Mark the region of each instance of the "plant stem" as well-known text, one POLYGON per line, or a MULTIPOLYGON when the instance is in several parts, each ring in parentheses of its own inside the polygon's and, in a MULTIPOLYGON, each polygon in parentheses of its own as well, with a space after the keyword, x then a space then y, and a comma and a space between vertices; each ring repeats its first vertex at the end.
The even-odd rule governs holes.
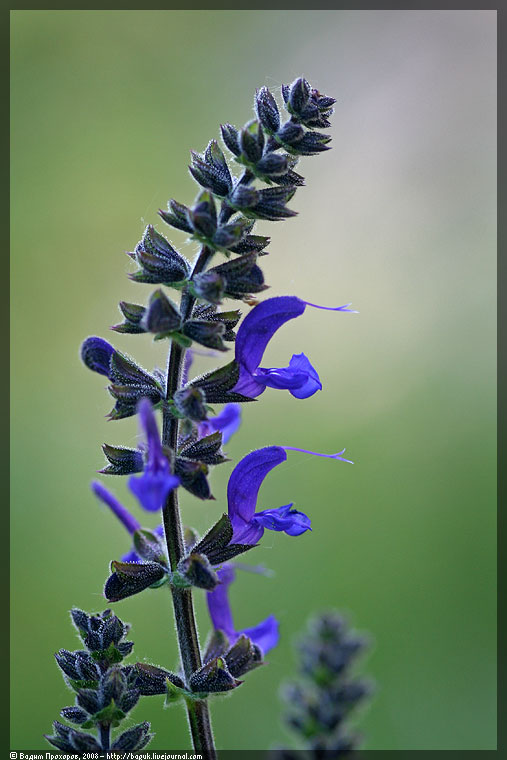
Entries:
MULTIPOLYGON (((199 642, 195 618, 191 589, 171 588, 180 655, 184 673, 187 684, 191 675, 202 666, 199 642)), ((193 702, 187 699, 187 712, 194 748, 204 756, 205 760, 211 760, 216 757, 207 701, 193 702)), ((163 509, 163 522, 171 570, 175 570, 185 552, 178 500, 178 492, 176 488, 169 494, 163 509)), ((166 400, 171 399, 180 386, 184 354, 185 350, 178 343, 172 342, 169 354, 166 383, 166 400)), ((177 452, 179 419, 175 418, 164 407, 162 443, 177 452)), ((214 252, 206 246, 203 246, 193 268, 191 277, 204 270, 214 252)), ((183 321, 189 318, 196 300, 187 290, 182 296, 180 310, 183 321)))
POLYGON ((99 723, 99 738, 102 750, 108 751, 110 748, 110 723, 99 723))

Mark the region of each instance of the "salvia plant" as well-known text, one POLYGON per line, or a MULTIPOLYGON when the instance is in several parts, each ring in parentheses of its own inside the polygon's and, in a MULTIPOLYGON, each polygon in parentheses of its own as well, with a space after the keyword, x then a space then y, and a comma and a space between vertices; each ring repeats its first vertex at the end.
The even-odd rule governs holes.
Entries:
POLYGON ((282 698, 289 707, 284 717, 286 723, 300 741, 298 751, 282 750, 273 753, 273 760, 295 760, 299 757, 314 760, 321 758, 341 757, 358 748, 361 737, 350 729, 349 724, 357 709, 372 692, 373 682, 356 676, 352 672, 357 659, 370 644, 367 637, 350 630, 344 617, 334 610, 319 615, 310 620, 306 631, 297 644, 297 656, 301 677, 285 684, 282 690, 282 698))
MULTIPOLYGON (((150 725, 142 723, 115 737, 111 735, 141 695, 166 694, 168 700, 185 703, 194 748, 208 759, 215 755, 209 710, 211 698, 239 688, 246 673, 258 667, 279 639, 279 625, 273 614, 257 625, 238 631, 228 602, 228 589, 241 568, 232 561, 259 544, 266 529, 296 537, 310 530, 310 518, 289 503, 276 509, 257 504, 258 489, 269 472, 303 448, 273 445, 250 452, 234 467, 227 486, 227 509, 203 537, 182 524, 178 496, 181 487, 203 502, 214 499, 209 481, 210 468, 227 461, 222 448, 240 425, 240 404, 257 399, 268 388, 286 391, 303 401, 323 388, 318 373, 304 353, 294 354, 286 367, 262 367, 263 352, 280 327, 314 308, 336 313, 351 312, 350 305, 320 307, 292 294, 257 300, 267 286, 259 263, 271 239, 253 232, 257 220, 279 221, 297 214, 287 205, 305 179, 295 170, 301 156, 313 156, 329 150, 330 136, 317 130, 328 127, 335 99, 322 95, 300 77, 282 89, 285 121, 272 93, 264 86, 255 93, 255 118, 239 129, 228 123, 220 129, 229 160, 216 140, 211 140, 202 154, 192 152, 189 171, 201 189, 192 206, 171 199, 159 216, 168 226, 182 231, 200 246, 192 263, 150 224, 130 255, 137 268, 129 276, 132 281, 155 288, 144 303, 120 302, 121 321, 112 327, 115 332, 137 335, 146 333, 169 344, 167 371, 147 370, 101 337, 88 337, 81 346, 82 361, 91 370, 107 378, 114 405, 109 414, 111 421, 138 415, 143 440, 137 450, 109 442, 102 447, 107 462, 101 474, 127 476, 129 490, 142 509, 160 515, 161 525, 150 531, 99 481, 91 484, 96 497, 108 507, 131 536, 131 549, 119 560, 113 560, 103 593, 110 604, 147 590, 170 586, 180 655, 178 673, 150 664, 121 665, 132 646, 123 640, 127 627, 109 610, 91 617, 76 609, 71 614, 87 649, 57 654, 58 663, 76 694, 76 705, 61 712, 64 719, 98 735, 56 723, 50 741, 63 750, 94 747, 140 749, 150 740, 150 725), (196 345, 211 349, 215 357, 233 347, 234 357, 222 366, 192 379, 190 372, 196 345), (205 591, 212 626, 206 645, 201 649, 193 608, 193 589, 205 591), (223 305, 229 298, 250 307, 243 321, 241 310, 223 305), (181 295, 178 304, 169 294, 172 290, 181 295), (225 404, 218 415, 212 406, 225 404), (240 169, 231 172, 231 159, 240 169), (161 433, 155 415, 161 414, 161 433)), ((347 462, 342 452, 316 455, 347 462)))

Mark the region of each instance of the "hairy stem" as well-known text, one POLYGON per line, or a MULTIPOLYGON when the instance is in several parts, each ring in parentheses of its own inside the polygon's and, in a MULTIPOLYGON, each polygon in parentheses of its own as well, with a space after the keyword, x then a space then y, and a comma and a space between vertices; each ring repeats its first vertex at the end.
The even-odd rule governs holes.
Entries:
MULTIPOLYGON (((171 588, 180 655, 186 682, 202 664, 191 589, 183 589, 171 588)), ((187 700, 187 710, 189 723, 195 750, 203 754, 206 760, 211 760, 216 757, 207 701, 192 702, 187 700)), ((163 509, 163 521, 169 559, 173 572, 185 553, 178 499, 178 490, 174 489, 169 495, 163 509)), ((169 400, 180 387, 183 362, 185 350, 178 344, 172 341, 168 359, 166 386, 166 399, 169 400)), ((164 407, 162 443, 173 450, 177 451, 179 420, 171 415, 164 407)), ((193 268, 191 277, 205 269, 213 253, 207 246, 203 246, 193 268)), ((182 297, 180 309, 183 320, 189 319, 196 299, 187 290, 182 297)))
POLYGON ((102 750, 106 751, 110 749, 110 723, 99 723, 99 738, 102 750))

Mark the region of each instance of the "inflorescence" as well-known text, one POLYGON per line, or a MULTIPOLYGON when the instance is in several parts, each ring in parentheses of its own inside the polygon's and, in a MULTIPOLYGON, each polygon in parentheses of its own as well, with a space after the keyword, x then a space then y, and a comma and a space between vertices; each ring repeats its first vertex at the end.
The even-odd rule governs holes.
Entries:
MULTIPOLYGON (((317 306, 291 294, 257 301, 267 286, 259 262, 267 253, 270 238, 253 232, 257 220, 279 221, 297 214, 287 205, 305 179, 295 171, 300 157, 316 155, 329 150, 330 136, 317 130, 328 127, 335 99, 321 95, 302 77, 281 89, 288 120, 283 121, 276 100, 266 86, 257 91, 255 102, 256 117, 240 129, 228 123, 221 127, 222 139, 242 173, 234 173, 217 141, 212 139, 202 154, 191 152, 190 174, 202 189, 191 207, 171 199, 159 216, 168 225, 184 232, 201 247, 193 264, 150 224, 129 256, 138 268, 128 276, 132 281, 156 287, 144 304, 119 302, 122 320, 111 328, 117 333, 151 334, 154 340, 169 341, 168 372, 148 371, 101 337, 88 337, 81 346, 81 359, 90 370, 107 377, 114 406, 108 416, 114 421, 138 414, 143 439, 138 449, 112 444, 102 446, 107 461, 100 474, 128 476, 128 487, 142 509, 160 514, 161 524, 149 531, 99 480, 91 484, 95 495, 110 509, 131 536, 131 547, 120 560, 114 560, 103 592, 109 603, 167 584, 171 588, 182 663, 179 674, 149 666, 123 666, 118 663, 124 654, 116 635, 125 626, 108 612, 90 618, 76 610, 71 613, 80 633, 94 625, 115 627, 114 637, 96 649, 84 638, 88 652, 60 653, 57 658, 70 686, 76 690, 77 706, 61 712, 64 718, 85 728, 100 727, 98 742, 57 722, 51 742, 62 749, 109 747, 109 729, 116 726, 141 694, 163 692, 186 703, 194 746, 213 758, 214 752, 207 702, 210 695, 238 688, 241 676, 260 665, 268 651, 278 643, 279 625, 273 614, 255 626, 236 631, 228 599, 228 588, 237 575, 233 559, 257 546, 266 529, 298 536, 311 529, 310 517, 288 503, 277 508, 257 508, 257 492, 268 473, 287 459, 287 452, 305 450, 273 444, 247 454, 233 469, 227 488, 228 509, 202 538, 181 524, 177 494, 182 487, 202 501, 213 499, 209 478, 210 468, 228 460, 221 448, 240 426, 240 403, 253 401, 268 388, 289 391, 296 399, 306 399, 323 388, 318 372, 304 353, 295 353, 285 367, 262 367, 262 359, 269 342, 285 323, 303 315, 308 307, 351 313, 350 304, 334 307, 317 306), (189 380, 191 362, 198 345, 219 353, 234 347, 234 358, 225 365, 189 380), (199 647, 192 603, 192 588, 205 589, 212 627, 205 649, 199 647), (242 311, 222 306, 228 298, 252 307, 242 322, 242 311), (141 685, 153 675, 161 692, 141 685), (168 289, 181 293, 179 305, 168 296, 168 289), (226 404, 217 415, 212 405, 226 404), (161 433, 155 415, 162 412, 161 433), (104 685, 113 679, 114 690, 104 685)), ((148 723, 117 738, 112 747, 145 747, 150 737, 148 723)), ((346 462, 342 452, 322 456, 346 462)))

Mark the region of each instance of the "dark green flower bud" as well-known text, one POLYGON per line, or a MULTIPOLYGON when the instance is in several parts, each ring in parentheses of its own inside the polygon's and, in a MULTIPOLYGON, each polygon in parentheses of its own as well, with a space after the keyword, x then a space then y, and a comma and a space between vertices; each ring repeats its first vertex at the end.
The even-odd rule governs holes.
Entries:
POLYGON ((271 152, 262 157, 258 162, 256 166, 256 171, 262 175, 271 178, 279 177, 287 173, 289 167, 288 158, 286 155, 271 152))
POLYGON ((258 121, 255 120, 248 123, 241 131, 239 137, 239 143, 241 150, 241 160, 245 163, 254 165, 259 161, 262 156, 263 152, 265 138, 264 133, 258 121))
POLYGON ((190 688, 193 692, 206 694, 207 693, 215 693, 229 691, 239 686, 242 682, 235 679, 229 672, 224 659, 219 656, 206 664, 198 671, 191 676, 189 683, 190 688))
POLYGON ((256 95, 255 104, 257 115, 263 127, 267 134, 271 135, 279 130, 280 124, 280 114, 275 99, 267 87, 262 87, 256 91, 256 95))
POLYGON ((192 289, 197 298, 200 298, 214 304, 220 304, 224 295, 225 287, 225 280, 216 272, 210 270, 193 276, 191 284, 192 289))
POLYGON ((175 393, 173 400, 177 410, 180 414, 197 422, 206 419, 207 413, 205 405, 206 401, 204 391, 194 385, 180 389, 175 393))
POLYGON ((91 752, 96 753, 101 752, 101 748, 96 739, 91 735, 71 729, 68 736, 69 739, 74 751, 81 754, 91 752))
POLYGON ((79 707, 75 706, 71 706, 62 709, 60 713, 62 717, 71 722, 80 725, 88 720, 88 714, 84 710, 79 707))
POLYGON ((159 564, 151 562, 145 563, 127 563, 116 561, 111 562, 112 575, 108 579, 105 584, 104 593, 108 601, 115 602, 138 593, 153 585, 158 584, 166 577, 166 569, 159 564))
POLYGON ((216 230, 217 224, 217 213, 213 195, 209 191, 205 190, 198 196, 196 203, 193 208, 187 211, 187 216, 192 227, 194 234, 197 239, 212 240, 216 230))
POLYGON ((102 707, 102 703, 99 700, 99 695, 97 691, 93 689, 86 688, 78 690, 77 694, 77 701, 80 707, 90 715, 94 715, 102 707))
POLYGON ((242 299, 250 294, 261 292, 268 287, 264 284, 264 279, 262 271, 256 264, 257 254, 254 252, 228 261, 210 270, 219 274, 225 281, 225 294, 232 298, 238 298, 242 299))
POLYGON ((180 479, 181 486, 198 498, 202 500, 214 499, 211 493, 209 483, 207 479, 208 469, 205 463, 188 460, 178 456, 175 461, 174 472, 180 479))
POLYGON ((210 348, 222 351, 228 350, 223 341, 223 337, 226 331, 225 326, 221 323, 216 321, 212 322, 201 320, 187 320, 183 326, 183 333, 193 341, 210 348))
POLYGON ((136 304, 128 303, 123 301, 119 303, 119 307, 125 318, 124 322, 120 324, 112 326, 111 329, 120 333, 139 334, 147 331, 141 325, 141 321, 145 313, 145 307, 136 304))
POLYGON ((142 239, 135 249, 134 257, 141 269, 129 276, 133 281, 156 284, 160 283, 169 284, 183 280, 188 276, 190 269, 188 261, 175 250, 166 239, 156 231, 152 225, 148 225, 142 239))
POLYGON ((107 444, 103 444, 102 449, 109 463, 106 467, 99 471, 102 474, 124 475, 133 473, 142 472, 143 468, 143 458, 141 452, 136 449, 132 449, 124 447, 115 447, 107 444))
POLYGON ((172 199, 168 204, 168 211, 159 210, 159 214, 166 223, 175 228, 188 233, 192 233, 193 229, 188 217, 189 209, 185 206, 172 199))
POLYGON ((248 217, 264 219, 275 221, 294 216, 298 213, 288 209, 285 205, 294 195, 296 188, 291 186, 283 187, 272 187, 256 191, 246 187, 238 186, 233 192, 230 201, 231 205, 241 211, 248 217))
POLYGON ((226 403, 234 401, 242 402, 253 401, 250 397, 244 396, 240 394, 232 392, 232 388, 237 384, 239 377, 239 365, 234 359, 232 362, 208 373, 202 375, 191 382, 186 388, 198 388, 203 392, 206 403, 226 403))
POLYGON ((150 723, 144 722, 129 729, 116 738, 116 739, 111 746, 111 751, 138 751, 144 748, 150 742, 154 735, 149 733, 150 727, 150 723))
POLYGON ((204 187, 209 189, 217 196, 224 197, 228 194, 232 186, 232 179, 224 156, 216 140, 210 141, 203 157, 192 151, 192 166, 188 168, 196 181, 204 187))
POLYGON ((181 325, 181 317, 178 309, 174 303, 167 297, 163 291, 159 289, 150 296, 149 303, 142 324, 146 330, 157 335, 161 335, 178 330, 181 325))
POLYGON ((174 673, 155 666, 143 663, 136 663, 135 668, 135 685, 141 695, 147 696, 163 694, 167 693, 167 680, 176 687, 183 689, 185 685, 182 679, 174 673))
POLYGON ((242 254, 250 253, 255 251, 261 255, 266 255, 268 252, 261 253, 270 242, 270 238, 265 236, 253 235, 246 235, 239 243, 230 249, 233 253, 242 254))
POLYGON ((143 529, 138 529, 133 534, 133 541, 134 549, 141 558, 148 561, 154 561, 160 564, 167 566, 166 553, 164 543, 160 537, 151 531, 143 529))
POLYGON ((256 547, 258 544, 233 544, 229 543, 233 534, 232 524, 228 515, 224 513, 219 521, 215 524, 194 548, 193 551, 206 555, 212 565, 218 565, 229 560, 238 555, 256 547))
POLYGON ((178 565, 177 571, 193 586, 209 591, 213 590, 217 586, 219 582, 218 578, 209 561, 205 555, 199 554, 194 552, 188 556, 182 559, 178 565))
POLYGON ((243 633, 237 640, 233 647, 228 651, 224 658, 230 673, 233 677, 238 677, 258 667, 262 664, 262 651, 243 633))
POLYGON ((224 142, 229 149, 235 156, 239 156, 241 153, 241 149, 239 145, 239 138, 238 131, 233 125, 226 123, 228 124, 221 125, 221 130, 222 138, 224 142))
POLYGON ((222 433, 218 431, 196 441, 191 441, 183 445, 179 451, 179 455, 186 458, 205 463, 209 465, 216 465, 228 461, 223 455, 221 451, 222 441, 222 433))
POLYGON ((297 114, 303 110, 307 104, 310 96, 311 89, 310 85, 306 79, 300 77, 293 82, 290 88, 288 102, 290 109, 297 114))
POLYGON ((229 639, 223 631, 219 629, 213 629, 208 638, 203 656, 203 661, 205 664, 212 660, 225 654, 229 648, 229 639))

